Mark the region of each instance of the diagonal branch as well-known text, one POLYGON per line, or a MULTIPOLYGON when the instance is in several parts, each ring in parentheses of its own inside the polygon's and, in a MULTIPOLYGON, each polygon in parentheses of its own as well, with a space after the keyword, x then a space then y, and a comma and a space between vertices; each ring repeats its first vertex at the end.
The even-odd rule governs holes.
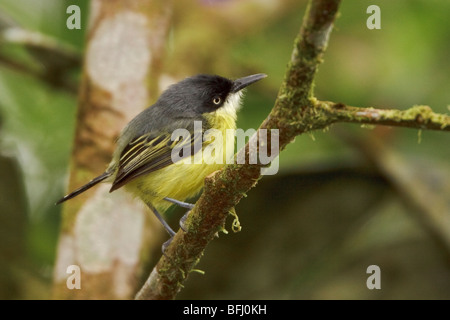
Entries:
POLYGON ((14 25, 9 26, 5 28, 1 28, 2 18, 0 15, 0 44, 5 45, 16 44, 21 45, 29 52, 37 65, 32 65, 17 60, 0 52, 0 64, 19 72, 33 76, 56 88, 63 89, 75 95, 78 91, 77 85, 69 80, 67 75, 73 68, 78 67, 81 63, 81 58, 79 53, 70 45, 63 43, 52 37, 36 32, 24 29, 14 25))
MULTIPOLYGON (((181 288, 184 281, 201 257, 207 245, 222 227, 229 212, 256 183, 261 176, 261 165, 239 165, 233 164, 205 179, 205 187, 202 195, 186 221, 187 232, 179 231, 174 238, 136 297, 136 299, 173 299, 181 288)), ((286 75, 273 110, 262 124, 260 128, 273 129, 279 129, 279 145, 282 150, 298 133, 289 124, 290 119, 300 116, 313 108, 312 97, 313 80, 327 45, 328 40, 337 12, 340 0, 310 1, 306 12, 300 32, 294 43, 294 48, 286 75)), ((248 144, 244 151, 249 152, 248 144)))
MULTIPOLYGON (((284 149, 296 136, 313 130, 322 129, 339 122, 347 122, 397 126, 434 130, 450 131, 449 116, 435 113, 427 106, 418 106, 405 110, 386 110, 370 108, 358 108, 339 103, 318 101, 313 95, 313 82, 327 44, 337 13, 340 0, 310 0, 308 5, 300 32, 294 42, 294 47, 284 80, 280 88, 274 108, 261 125, 257 134, 263 129, 278 129, 279 152, 284 149)), ((201 257, 207 245, 223 227, 229 212, 261 178, 262 164, 232 164, 206 178, 203 193, 188 217, 185 224, 187 232, 179 231, 175 236, 169 246, 137 295, 135 299, 173 299, 182 287, 183 283, 201 257)), ((238 159, 244 155, 247 160, 250 152, 255 152, 249 142, 237 155, 238 159)), ((258 139, 255 134, 251 139, 258 139)), ((270 141, 267 141, 269 149, 270 141)))

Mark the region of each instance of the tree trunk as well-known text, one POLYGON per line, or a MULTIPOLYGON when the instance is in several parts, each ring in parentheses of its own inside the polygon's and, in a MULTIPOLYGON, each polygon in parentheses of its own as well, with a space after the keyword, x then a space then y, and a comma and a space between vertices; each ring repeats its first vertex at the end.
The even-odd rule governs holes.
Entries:
MULTIPOLYGON (((103 172, 109 163, 120 130, 138 113, 156 99, 158 92, 158 80, 171 14, 171 1, 163 0, 93 0, 91 4, 83 73, 80 90, 78 116, 74 147, 71 161, 69 191, 77 188, 103 172)), ((161 243, 161 226, 151 219, 146 209, 138 205, 122 190, 115 191, 112 197, 109 193, 109 186, 101 184, 64 204, 63 215, 54 275, 54 299, 127 299, 133 297, 136 291, 143 263, 150 258, 150 249, 154 243, 161 243), (77 274, 67 268, 72 265, 79 266, 81 278, 76 279, 77 274), (82 289, 70 289, 70 284, 78 281, 82 289)))

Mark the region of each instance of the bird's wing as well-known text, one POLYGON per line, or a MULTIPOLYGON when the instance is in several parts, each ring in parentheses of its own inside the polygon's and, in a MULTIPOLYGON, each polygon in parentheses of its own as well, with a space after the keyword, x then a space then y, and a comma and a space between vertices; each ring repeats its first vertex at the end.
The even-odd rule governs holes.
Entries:
POLYGON ((175 140, 171 141, 171 134, 167 133, 158 135, 148 133, 131 140, 122 151, 120 156, 116 175, 110 191, 111 192, 121 187, 133 179, 145 174, 164 168, 173 163, 172 156, 172 152, 176 148, 175 152, 183 152, 185 148, 189 148, 190 152, 183 153, 178 155, 178 161, 194 154, 194 150, 198 152, 194 146, 198 139, 202 139, 202 135, 190 134, 189 138, 183 139, 179 138, 175 140))

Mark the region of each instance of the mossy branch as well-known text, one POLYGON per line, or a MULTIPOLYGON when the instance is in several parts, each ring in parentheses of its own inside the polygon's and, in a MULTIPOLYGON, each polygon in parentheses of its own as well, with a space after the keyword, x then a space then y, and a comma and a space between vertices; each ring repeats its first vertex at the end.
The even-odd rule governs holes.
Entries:
MULTIPOLYGON (((184 281, 201 257, 207 245, 223 226, 229 211, 236 205, 249 189, 253 187, 261 176, 260 165, 235 165, 230 165, 206 178, 204 192, 191 212, 186 222, 187 232, 181 230, 177 233, 135 299, 173 299, 181 288, 184 281)), ((280 147, 284 148, 297 134, 289 123, 293 117, 304 112, 304 108, 309 108, 313 106, 309 99, 312 95, 313 80, 322 56, 327 44, 328 37, 337 13, 339 0, 323 0, 319 1, 310 1, 307 9, 302 27, 298 36, 295 40, 293 52, 284 81, 282 85, 274 108, 260 128, 280 129, 280 147)), ((248 144, 245 149, 248 153, 248 144)))
MULTIPOLYGON (((286 74, 273 109, 261 125, 259 129, 279 129, 279 151, 283 150, 297 135, 314 130, 325 128, 337 122, 347 122, 389 125, 449 131, 449 116, 434 114, 429 107, 419 106, 404 111, 394 110, 382 110, 370 108, 358 108, 336 103, 319 101, 313 97, 313 86, 314 78, 328 43, 328 39, 338 11, 340 0, 318 0, 309 1, 301 29, 294 43, 294 48, 288 65, 286 74)), ((229 212, 261 178, 261 164, 232 164, 206 178, 204 191, 186 220, 186 230, 178 232, 137 295, 135 299, 173 299, 182 287, 183 283, 200 259, 207 245, 223 227, 229 212)), ((242 151, 248 156, 250 148, 249 144, 242 151)))
POLYGON ((318 101, 315 105, 320 112, 328 121, 337 122, 343 122, 367 124, 378 125, 383 125, 414 128, 420 129, 446 131, 450 131, 450 116, 433 112, 431 108, 423 105, 415 106, 405 110, 366 108, 361 108, 345 105, 341 103, 327 102, 318 101))

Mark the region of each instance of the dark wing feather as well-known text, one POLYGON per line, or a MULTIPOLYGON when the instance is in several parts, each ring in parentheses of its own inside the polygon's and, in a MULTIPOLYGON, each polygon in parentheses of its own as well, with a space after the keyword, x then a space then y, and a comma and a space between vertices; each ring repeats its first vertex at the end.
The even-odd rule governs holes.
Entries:
POLYGON ((195 140, 199 138, 191 132, 191 139, 171 141, 171 134, 163 134, 158 136, 154 136, 149 133, 134 139, 125 147, 120 156, 117 174, 110 190, 111 192, 121 187, 133 179, 146 174, 150 173, 168 166, 173 163, 171 155, 174 147, 182 149, 188 144, 190 145, 191 153, 179 157, 182 158, 193 155, 194 146, 195 140))

